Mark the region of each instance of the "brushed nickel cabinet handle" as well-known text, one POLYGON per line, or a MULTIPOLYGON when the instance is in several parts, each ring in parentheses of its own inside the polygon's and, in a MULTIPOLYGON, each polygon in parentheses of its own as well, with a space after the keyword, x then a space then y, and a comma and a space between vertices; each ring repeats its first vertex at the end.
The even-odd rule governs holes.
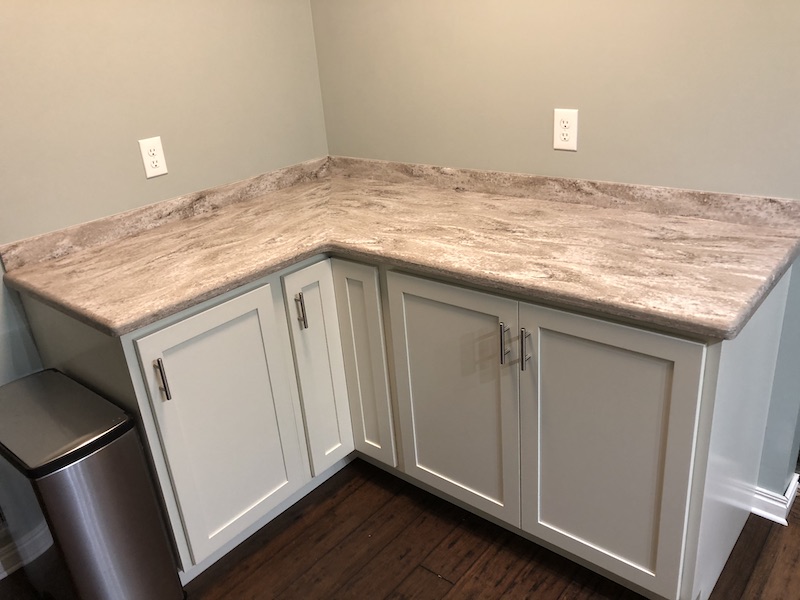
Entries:
POLYGON ((506 333, 510 331, 510 327, 506 326, 502 321, 499 323, 500 327, 500 364, 505 365, 507 361, 506 360, 507 355, 511 353, 510 348, 507 348, 506 341, 506 333))
POLYGON ((157 358, 153 363, 154 368, 157 370, 162 384, 158 389, 165 394, 166 400, 171 400, 172 398, 171 392, 167 380, 163 362, 161 358, 157 358))
POLYGON ((521 328, 520 333, 520 367, 522 372, 526 371, 526 366, 527 362, 532 358, 531 354, 527 352, 527 339, 532 335, 525 328, 521 328))
POLYGON ((302 292, 295 295, 295 301, 298 307, 298 315, 297 319, 302 325, 303 330, 309 328, 303 294, 302 292))

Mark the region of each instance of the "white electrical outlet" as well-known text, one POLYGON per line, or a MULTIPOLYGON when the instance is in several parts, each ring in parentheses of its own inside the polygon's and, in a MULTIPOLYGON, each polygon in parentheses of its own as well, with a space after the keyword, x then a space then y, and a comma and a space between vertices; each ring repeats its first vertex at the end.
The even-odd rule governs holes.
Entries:
POLYGON ((578 109, 554 109, 554 126, 553 149, 560 150, 577 151, 578 121, 578 109))
POLYGON ((169 173, 168 172, 160 136, 138 140, 145 170, 146 177, 150 178, 162 175, 169 173))

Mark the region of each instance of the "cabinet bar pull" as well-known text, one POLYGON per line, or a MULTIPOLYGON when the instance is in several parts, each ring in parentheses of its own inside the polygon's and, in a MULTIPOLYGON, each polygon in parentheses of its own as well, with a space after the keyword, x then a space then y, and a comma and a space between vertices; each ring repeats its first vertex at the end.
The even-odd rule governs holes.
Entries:
POLYGON ((303 294, 302 292, 295 295, 295 301, 298 306, 298 315, 297 319, 302 325, 303 330, 309 328, 303 294))
POLYGON ((520 367, 522 372, 526 371, 526 367, 527 361, 531 360, 531 354, 527 352, 527 339, 532 335, 525 328, 521 328, 520 333, 520 367))
POLYGON ((510 331, 510 327, 506 326, 502 321, 499 323, 500 327, 500 364, 505 366, 506 362, 506 356, 511 353, 511 349, 507 348, 506 341, 506 333, 510 331))
POLYGON ((162 385, 158 388, 165 394, 166 400, 171 400, 172 396, 170 390, 167 380, 163 362, 161 358, 157 358, 153 363, 154 368, 158 371, 162 385))

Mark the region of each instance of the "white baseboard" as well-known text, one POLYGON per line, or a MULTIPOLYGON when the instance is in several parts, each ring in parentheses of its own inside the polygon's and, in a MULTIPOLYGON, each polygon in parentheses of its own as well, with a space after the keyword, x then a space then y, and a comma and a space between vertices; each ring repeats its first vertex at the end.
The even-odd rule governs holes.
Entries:
POLYGON ((800 475, 794 474, 786 491, 783 495, 758 487, 753 500, 753 505, 750 512, 785 526, 788 525, 787 517, 797 494, 800 475))
POLYGON ((35 559, 52 546, 53 542, 50 532, 45 521, 43 519, 40 524, 33 530, 25 535, 22 540, 15 544, 6 537, 7 542, 0 549, 0 579, 4 578, 35 559))
POLYGON ((16 548, 7 529, 3 526, 0 530, 0 580, 1 580, 18 568, 19 559, 16 548))

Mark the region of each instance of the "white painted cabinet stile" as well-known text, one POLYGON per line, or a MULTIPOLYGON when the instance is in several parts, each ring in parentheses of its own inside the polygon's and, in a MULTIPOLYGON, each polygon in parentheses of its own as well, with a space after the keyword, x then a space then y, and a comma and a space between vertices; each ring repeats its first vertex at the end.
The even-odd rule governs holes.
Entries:
POLYGON ((292 375, 288 361, 288 339, 277 328, 286 326, 276 318, 276 307, 282 310, 280 292, 267 284, 135 341, 155 421, 194 565, 200 562, 283 501, 310 479, 299 436, 290 381, 292 375), (172 399, 167 399, 158 369, 153 363, 161 359, 172 399))
POLYGON ((290 329, 313 475, 318 475, 352 452, 354 448, 346 382, 330 260, 325 260, 283 276, 284 291, 289 312, 290 329))
POLYGON ((397 463, 394 439, 390 387, 387 362, 378 271, 376 267, 333 258, 332 264, 343 351, 353 430, 355 449, 366 455, 392 467, 396 467, 397 463))
POLYGON ((517 329, 517 302, 508 299, 391 272, 387 276, 397 389, 404 471, 411 476, 476 508, 516 526, 520 524, 518 397, 518 367, 505 357, 501 365, 501 322, 511 333, 517 329))
POLYGON ((678 598, 698 411, 706 349, 701 344, 559 311, 520 303, 520 325, 530 333, 526 351, 531 356, 521 377, 522 501, 522 529, 567 551, 666 598, 678 598))

